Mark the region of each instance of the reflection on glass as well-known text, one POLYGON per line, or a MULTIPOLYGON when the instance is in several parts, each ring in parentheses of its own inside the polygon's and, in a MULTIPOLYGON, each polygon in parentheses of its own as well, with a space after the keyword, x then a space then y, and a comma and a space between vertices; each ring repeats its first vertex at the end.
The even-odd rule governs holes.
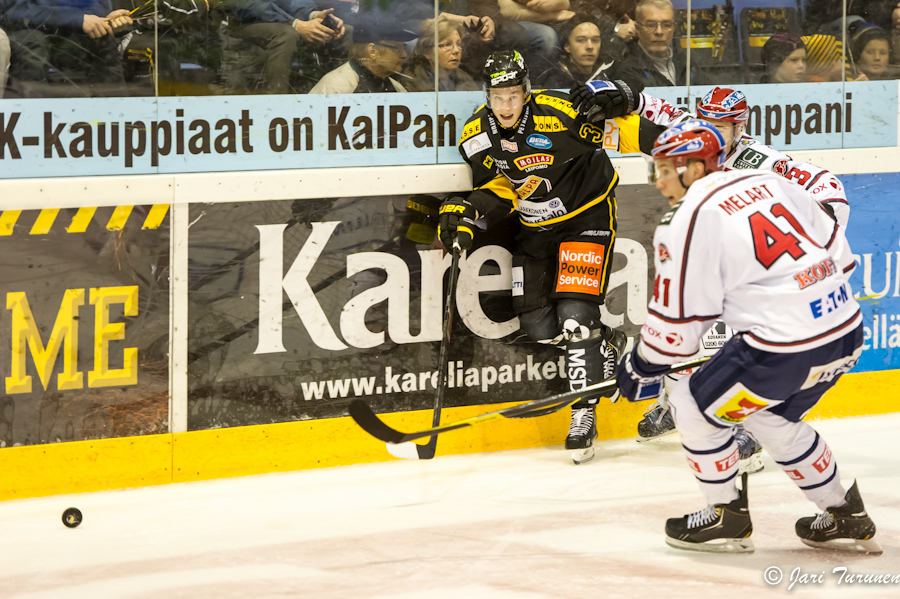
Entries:
POLYGON ((5 34, 0 37, 0 66, 10 65, 8 82, 0 81, 0 92, 6 97, 44 97, 153 95, 151 64, 153 35, 146 44, 135 41, 139 57, 132 64, 122 58, 132 58, 130 43, 144 23, 155 11, 152 0, 136 9, 116 7, 108 0, 100 0, 90 4, 65 0, 52 4, 20 0, 3 2, 2 27, 5 34))
MULTIPOLYGON (((441 15, 437 24, 438 50, 437 56, 438 64, 438 83, 440 91, 472 91, 480 88, 469 74, 459 68, 461 63, 463 51, 462 35, 464 31, 464 26, 441 15)), ((425 20, 419 29, 419 37, 408 67, 403 72, 403 82, 408 90, 417 92, 434 91, 434 79, 435 41, 434 20, 425 20)))

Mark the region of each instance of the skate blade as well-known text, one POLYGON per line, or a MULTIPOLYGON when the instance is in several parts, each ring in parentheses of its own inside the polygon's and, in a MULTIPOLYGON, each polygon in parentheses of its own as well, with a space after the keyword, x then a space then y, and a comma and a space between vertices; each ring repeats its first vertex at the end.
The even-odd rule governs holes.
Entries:
POLYGON ((667 536, 666 543, 673 548, 684 550, 711 553, 753 553, 755 550, 754 542, 749 538, 731 539, 719 539, 702 543, 691 543, 671 538, 667 536))
POLYGON ((836 539, 824 542, 817 542, 802 538, 800 539, 804 544, 817 549, 824 549, 852 553, 875 554, 882 554, 883 550, 880 544, 873 539, 836 539))
POLYGON ((751 474, 764 470, 764 465, 761 453, 755 453, 745 460, 739 460, 739 467, 738 476, 739 476, 745 473, 751 474))
POLYGON ((663 433, 655 436, 649 437, 643 437, 639 435, 635 438, 635 442, 643 443, 659 439, 666 436, 677 432, 677 429, 673 428, 663 433))
POLYGON ((583 449, 573 450, 571 454, 572 459, 575 464, 578 465, 586 463, 592 460, 595 455, 595 451, 593 447, 589 447, 583 449))

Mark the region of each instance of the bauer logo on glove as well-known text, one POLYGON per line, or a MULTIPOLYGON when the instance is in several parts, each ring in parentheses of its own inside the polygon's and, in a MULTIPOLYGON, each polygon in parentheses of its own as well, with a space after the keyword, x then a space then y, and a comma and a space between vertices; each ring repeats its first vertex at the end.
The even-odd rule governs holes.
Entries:
POLYGON ((478 217, 477 211, 467 199, 457 196, 451 196, 444 201, 440 208, 440 223, 438 229, 438 236, 445 248, 452 249, 455 238, 461 249, 466 250, 471 248, 473 243, 473 233, 475 226, 474 222, 478 217))
POLYGON ((645 361, 640 354, 639 346, 623 357, 617 366, 616 379, 619 386, 620 394, 633 402, 654 399, 660 395, 663 387, 663 380, 670 368, 666 365, 651 364, 645 361))

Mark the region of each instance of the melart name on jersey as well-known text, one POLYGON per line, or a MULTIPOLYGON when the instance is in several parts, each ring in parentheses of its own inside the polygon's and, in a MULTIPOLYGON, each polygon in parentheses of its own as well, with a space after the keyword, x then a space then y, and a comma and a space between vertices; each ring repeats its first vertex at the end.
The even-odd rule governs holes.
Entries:
POLYGON ((746 343, 769 352, 791 352, 816 347, 849 332, 860 311, 847 281, 854 259, 841 229, 806 192, 771 172, 737 170, 711 174, 694 185, 668 217, 668 223, 658 226, 654 238, 656 281, 642 338, 655 355, 646 357, 656 363, 672 362, 698 351, 701 334, 719 317, 731 328, 743 332, 746 343))

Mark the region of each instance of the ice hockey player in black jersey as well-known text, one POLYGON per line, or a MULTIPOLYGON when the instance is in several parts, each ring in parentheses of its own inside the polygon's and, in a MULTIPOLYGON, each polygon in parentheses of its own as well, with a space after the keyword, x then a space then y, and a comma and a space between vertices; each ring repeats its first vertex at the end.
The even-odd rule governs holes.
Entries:
MULTIPOLYGON (((518 51, 503 51, 488 57, 483 74, 486 102, 465 124, 458 150, 473 172, 473 192, 466 197, 449 197, 441 207, 440 239, 449 249, 455 236, 463 250, 471 246, 477 218, 483 218, 489 226, 515 209, 522 225, 513 256, 513 305, 523 329, 532 340, 564 346, 570 389, 579 389, 612 377, 619 352, 624 348, 625 335, 601 323, 600 306, 605 301, 616 234, 616 210, 615 189, 618 179, 605 150, 648 153, 664 128, 632 113, 640 87, 621 81, 594 81, 590 92, 576 94, 554 91, 531 91, 527 67, 518 51)), ((596 433, 594 400, 581 400, 572 407, 570 430, 565 443, 576 464, 591 460, 596 433)))

